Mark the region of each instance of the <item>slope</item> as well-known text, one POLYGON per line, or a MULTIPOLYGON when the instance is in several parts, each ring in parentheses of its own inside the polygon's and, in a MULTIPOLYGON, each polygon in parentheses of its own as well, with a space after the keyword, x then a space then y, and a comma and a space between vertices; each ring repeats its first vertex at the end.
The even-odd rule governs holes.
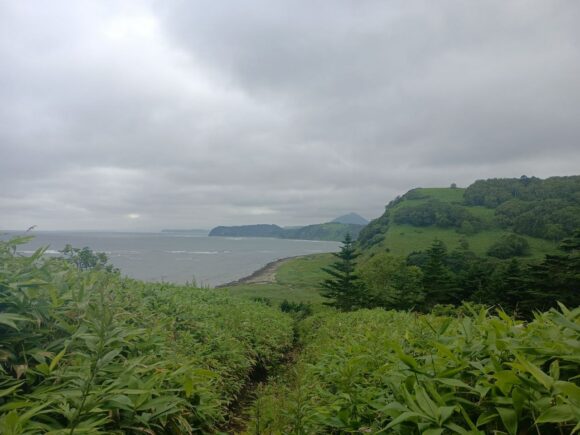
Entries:
MULTIPOLYGON (((466 189, 458 188, 416 188, 388 203, 383 215, 369 223, 359 234, 359 245, 367 257, 376 252, 388 251, 396 255, 405 255, 428 248, 435 238, 445 242, 449 249, 454 249, 467 242, 471 250, 479 255, 485 255, 491 246, 505 236, 515 232, 529 243, 529 258, 540 258, 555 251, 559 238, 552 238, 547 230, 535 233, 543 238, 526 234, 525 226, 517 226, 505 218, 505 209, 524 202, 520 198, 505 197, 502 203, 479 205, 469 197, 475 185, 481 190, 481 184, 497 184, 497 180, 481 180, 466 189)), ((535 198, 532 194, 524 205, 528 207, 552 207, 555 213, 572 213, 575 208, 574 202, 557 195, 548 199, 538 194, 535 198)), ((551 181, 555 178, 566 179, 563 183, 574 190, 577 183, 576 177, 555 177, 544 181, 551 181)), ((569 227, 571 228, 575 225, 571 217, 569 227)), ((552 224, 546 223, 544 228, 549 228, 552 224)), ((505 179, 510 182, 522 179, 505 179)), ((554 219, 561 219, 559 215, 554 219)))

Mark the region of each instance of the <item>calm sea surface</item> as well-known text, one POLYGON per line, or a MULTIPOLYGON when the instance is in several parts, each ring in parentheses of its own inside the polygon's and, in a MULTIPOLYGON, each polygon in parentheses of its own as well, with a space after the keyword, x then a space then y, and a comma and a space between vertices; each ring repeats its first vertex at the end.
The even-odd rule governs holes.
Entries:
MULTIPOLYGON (((49 246, 48 255, 56 255, 67 243, 79 248, 87 246, 98 252, 105 252, 111 262, 127 276, 149 281, 164 281, 182 283, 195 279, 198 284, 213 286, 235 280, 248 275, 270 262, 285 257, 308 254, 339 251, 340 243, 334 242, 274 239, 272 238, 229 238, 200 236, 188 234, 166 233, 79 232, 33 232, 34 240, 20 247, 19 251, 27 254, 42 246, 49 246)), ((9 233, 0 237, 5 239, 15 234, 9 233)))

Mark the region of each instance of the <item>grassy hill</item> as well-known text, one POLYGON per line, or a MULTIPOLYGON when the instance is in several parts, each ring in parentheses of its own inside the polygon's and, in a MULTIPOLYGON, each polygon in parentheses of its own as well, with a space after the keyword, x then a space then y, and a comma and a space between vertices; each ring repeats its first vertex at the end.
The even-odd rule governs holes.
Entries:
MULTIPOLYGON (((497 215, 497 209, 480 205, 467 205, 464 196, 467 189, 459 188, 416 188, 390 203, 381 217, 372 221, 360 234, 359 243, 366 255, 387 250, 396 255, 407 255, 414 251, 425 250, 436 239, 443 241, 451 250, 460 246, 460 242, 466 241, 472 251, 479 255, 485 255, 490 247, 503 236, 513 233, 512 229, 500 224, 497 215), (420 225, 404 222, 404 218, 413 211, 424 212, 431 204, 435 204, 435 215, 447 212, 458 214, 463 223, 454 222, 443 224, 420 225)), ((529 258, 541 258, 546 254, 554 252, 557 245, 556 241, 520 234, 529 243, 530 249, 529 258)), ((426 216, 419 215, 419 219, 426 216)))

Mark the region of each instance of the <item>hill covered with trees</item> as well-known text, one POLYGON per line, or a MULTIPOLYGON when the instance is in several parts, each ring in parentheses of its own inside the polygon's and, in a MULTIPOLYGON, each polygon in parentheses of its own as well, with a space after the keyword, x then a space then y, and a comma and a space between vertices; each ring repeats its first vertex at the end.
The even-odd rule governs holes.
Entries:
POLYGON ((361 232, 359 239, 361 248, 368 252, 388 251, 398 255, 407 255, 414 251, 427 249, 434 239, 442 240, 450 248, 455 248, 467 242, 472 250, 479 255, 526 256, 537 258, 555 251, 558 241, 580 228, 580 176, 552 177, 544 180, 526 176, 519 178, 479 180, 465 189, 455 187, 445 188, 416 188, 390 202, 382 216, 370 222, 361 232), (502 253, 499 245, 504 245, 507 249, 502 253))

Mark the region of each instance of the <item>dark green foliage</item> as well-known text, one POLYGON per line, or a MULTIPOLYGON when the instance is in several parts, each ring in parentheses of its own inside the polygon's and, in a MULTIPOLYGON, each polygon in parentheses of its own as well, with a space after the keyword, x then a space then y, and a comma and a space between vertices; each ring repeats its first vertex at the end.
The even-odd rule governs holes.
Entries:
POLYGON ((340 252, 333 254, 338 260, 323 270, 332 277, 325 280, 321 283, 322 290, 321 294, 326 298, 331 299, 326 304, 337 308, 344 311, 354 310, 365 306, 366 302, 365 293, 361 282, 355 270, 356 264, 356 258, 360 255, 355 251, 354 242, 348 233, 344 240, 340 252))
POLYGON ((394 213, 393 219, 396 224, 407 224, 420 227, 434 225, 443 228, 462 228, 470 234, 481 230, 484 226, 481 220, 472 215, 464 207, 432 199, 424 203, 414 206, 410 206, 399 209, 394 213))
POLYGON ((104 270, 110 272, 119 272, 119 270, 112 265, 108 263, 108 258, 105 253, 94 253, 88 246, 81 249, 77 248, 74 248, 68 243, 61 252, 65 260, 74 265, 81 271, 94 269, 97 270, 104 270))
POLYGON ((571 234, 575 229, 580 227, 580 205, 574 204, 558 199, 549 199, 541 201, 530 201, 527 210, 518 215, 514 218, 512 227, 514 231, 523 234, 555 241, 559 240, 563 237, 571 234))
POLYGON ((576 231, 570 238, 563 240, 560 247, 563 253, 554 255, 547 255, 544 261, 539 264, 532 264, 528 269, 525 282, 528 289, 526 297, 522 302, 527 305, 533 305, 528 309, 545 309, 556 306, 557 301, 571 307, 580 306, 580 231, 576 231))
POLYGON ((380 243, 384 238, 384 236, 388 229, 391 218, 390 210, 397 204, 402 201, 402 197, 398 197, 386 206, 385 211, 380 217, 369 222, 359 233, 357 241, 364 250, 380 243))
POLYGON ((432 245, 427 251, 427 261, 423 269, 423 286, 425 293, 425 300, 423 308, 428 309, 437 304, 459 304, 461 301, 461 291, 458 287, 455 277, 448 265, 448 255, 446 246, 442 241, 435 240, 432 245))
POLYGON ((254 302, 257 302, 267 306, 272 306, 272 302, 270 298, 264 297, 251 297, 253 298, 249 298, 254 302))
POLYGON ((479 180, 475 182, 467 188, 464 194, 465 202, 470 205, 481 205, 494 208, 507 201, 514 199, 519 199, 523 201, 534 201, 552 199, 560 199, 572 203, 580 203, 580 176, 551 177, 544 180, 534 177, 529 177, 523 176, 519 178, 512 178, 479 180))
POLYGON ((421 269, 415 266, 407 265, 403 258, 392 256, 385 252, 374 256, 358 269, 366 290, 366 307, 383 307, 389 309, 409 310, 421 306, 424 301, 424 295, 421 269))
POLYGON ((530 250, 529 244, 525 238, 513 234, 509 235, 505 235, 491 246, 486 255, 501 259, 506 259, 528 255, 530 250))
POLYGON ((350 234, 355 241, 364 225, 331 222, 321 224, 309 225, 304 227, 291 229, 285 228, 280 237, 288 239, 313 240, 318 240, 343 241, 346 235, 350 234))
POLYGON ((534 177, 530 178, 524 176, 518 179, 500 179, 478 180, 466 189, 464 195, 465 203, 469 205, 481 205, 496 209, 496 219, 499 225, 509 228, 518 233, 556 241, 572 233, 576 228, 580 227, 580 176, 558 177, 553 177, 543 180, 534 177))
POLYGON ((300 319, 304 319, 312 314, 312 305, 307 303, 299 302, 292 302, 285 299, 280 305, 280 311, 291 314, 296 318, 300 319))

